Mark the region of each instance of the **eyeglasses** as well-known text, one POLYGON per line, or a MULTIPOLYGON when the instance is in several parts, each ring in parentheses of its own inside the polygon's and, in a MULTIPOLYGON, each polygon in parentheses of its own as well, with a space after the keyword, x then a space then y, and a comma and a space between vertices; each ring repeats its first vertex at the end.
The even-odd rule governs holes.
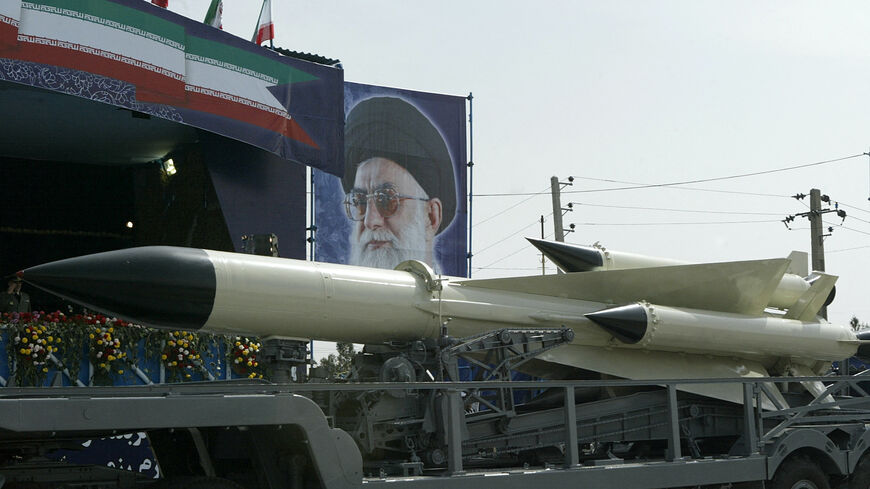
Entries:
POLYGON ((377 211, 384 218, 388 218, 397 212, 401 201, 406 200, 411 200, 428 201, 431 199, 399 194, 394 188, 383 188, 367 194, 363 191, 358 190, 354 190, 346 194, 345 202, 345 207, 347 215, 352 221, 361 221, 365 219, 369 199, 373 199, 377 211))

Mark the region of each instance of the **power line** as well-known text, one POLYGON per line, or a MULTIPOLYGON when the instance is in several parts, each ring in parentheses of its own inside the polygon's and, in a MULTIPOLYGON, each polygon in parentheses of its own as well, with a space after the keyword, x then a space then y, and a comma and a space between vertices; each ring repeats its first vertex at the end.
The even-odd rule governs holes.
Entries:
MULTIPOLYGON (((615 187, 603 189, 591 189, 566 191, 562 193, 586 193, 616 191, 640 189, 647 188, 658 188, 709 182, 757 176, 833 163, 864 156, 864 152, 859 154, 841 157, 833 159, 763 171, 709 178, 654 184, 636 184, 628 182, 630 186, 622 187, 615 187)), ((505 193, 477 194, 476 197, 498 197, 509 196, 538 195, 544 192, 536 193, 505 193)), ((592 180, 606 180, 587 177, 574 177, 592 180)), ((770 194, 758 194, 768 196, 777 196, 770 194)))
MULTIPOLYGON (((537 193, 533 194, 529 197, 518 202, 500 211, 495 214, 484 219, 475 224, 472 224, 472 227, 474 227, 484 223, 514 208, 530 200, 536 196, 546 194, 550 187, 548 185, 545 189, 537 193)), ((482 195, 475 195, 475 197, 479 197, 482 195)))
MULTIPOLYGON (((476 251, 474 255, 477 255, 484 251, 489 249, 509 238, 521 233, 527 229, 535 225, 539 224, 540 221, 536 220, 530 224, 525 226, 517 231, 512 233, 497 240, 491 244, 487 246, 476 251)), ((553 214, 551 212, 548 216, 553 214)))
MULTIPOLYGON (((485 266, 477 268, 478 270, 482 269, 486 269, 491 267, 496 264, 510 257, 515 255, 520 252, 529 249, 529 245, 527 244, 522 247, 496 260, 485 266)), ((543 238, 546 239, 551 237, 553 233, 549 233, 543 238)))
POLYGON ((708 225, 731 224, 744 224, 767 223, 774 223, 781 222, 781 220, 747 220, 745 221, 712 221, 690 222, 652 222, 630 223, 594 223, 590 222, 580 223, 576 223, 577 226, 655 226, 678 225, 708 225))
MULTIPOLYGON (((779 194, 760 193, 756 192, 735 191, 716 189, 702 188, 684 187, 674 186, 673 188, 678 190, 695 191, 730 194, 768 197, 783 198, 790 198, 791 196, 779 194)), ((647 184, 636 182, 588 177, 579 176, 574 178, 577 179, 589 180, 640 186, 638 188, 644 188, 647 184)))
POLYGON ((870 248, 870 245, 863 245, 865 246, 861 246, 849 248, 834 250, 827 250, 826 253, 834 253, 850 251, 861 249, 870 248))
MULTIPOLYGON (((628 187, 621 187, 598 190, 596 191, 605 191, 628 190, 640 188, 650 188, 701 183, 757 176, 798 169, 827 164, 864 156, 863 152, 858 154, 811 163, 798 165, 776 169, 733 175, 675 182, 656 184, 636 185, 628 187)), ((578 191, 569 191, 564 193, 583 193, 597 190, 580 190, 578 191)))
POLYGON ((661 208, 651 207, 629 206, 608 205, 600 204, 593 204, 578 202, 571 202, 571 204, 593 207, 598 207, 624 209, 644 210, 665 211, 673 212, 696 213, 723 214, 733 215, 737 214, 742 215, 756 215, 779 216, 783 213, 746 212, 724 211, 703 210, 685 209, 661 208))

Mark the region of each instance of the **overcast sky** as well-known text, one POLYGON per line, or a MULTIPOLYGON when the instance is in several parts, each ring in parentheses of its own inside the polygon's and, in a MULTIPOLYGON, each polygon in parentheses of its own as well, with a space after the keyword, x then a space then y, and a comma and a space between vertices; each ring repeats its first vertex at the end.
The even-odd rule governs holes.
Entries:
MULTIPOLYGON (((687 185, 616 191, 598 191, 625 183, 656 184, 742 175, 858 155, 870 151, 870 45, 867 32, 869 2, 731 1, 438 1, 310 1, 272 0, 277 46, 340 59, 348 81, 459 95, 474 94, 473 253, 472 276, 479 278, 541 273, 540 258, 522 236, 540 236, 540 215, 546 215, 545 234, 553 235, 549 177, 576 178, 561 200, 578 203, 564 219, 577 227, 565 240, 578 244, 600 243, 612 249, 697 262, 786 257, 791 250, 810 251, 808 220, 797 217, 790 231, 781 221, 786 215, 808 211, 808 201, 788 197, 817 187, 849 213, 843 225, 832 212, 824 220, 835 229, 825 241, 827 272, 840 276, 836 302, 828 309, 832 321, 846 324, 853 315, 870 324, 870 160, 866 155, 789 171, 687 185), (518 195, 546 191, 538 196, 518 195)), ((249 40, 255 29, 260 0, 224 0, 224 30, 249 40)), ((208 0, 170 0, 170 9, 197 19, 204 18, 208 0)))

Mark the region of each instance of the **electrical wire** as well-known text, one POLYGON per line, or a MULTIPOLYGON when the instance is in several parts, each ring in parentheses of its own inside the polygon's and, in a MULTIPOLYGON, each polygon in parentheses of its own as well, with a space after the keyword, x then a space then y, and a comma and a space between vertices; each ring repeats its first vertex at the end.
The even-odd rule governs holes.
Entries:
MULTIPOLYGON (((673 187, 675 186, 726 180, 757 176, 799 169, 838 162, 859 157, 864 156, 864 152, 863 153, 847 156, 821 161, 769 170, 701 179, 662 183, 658 184, 628 184, 631 186, 621 187, 615 187, 603 189, 594 189, 563 191, 561 193, 570 194, 600 192, 630 190, 648 188, 673 187)), ((539 195, 534 193, 494 193, 492 194, 477 194, 476 197, 493 197, 508 196, 539 195)), ((580 177, 578 178, 592 179, 588 177, 580 177)), ((763 195, 774 196, 770 194, 762 194, 763 195)))
MULTIPOLYGON (((528 250, 530 245, 527 244, 520 248, 496 260, 485 266, 477 268, 479 270, 483 269, 487 269, 498 263, 519 253, 524 250, 528 250)), ((552 233, 546 235, 543 239, 547 239, 553 235, 552 233)))
MULTIPOLYGON (((674 186, 671 188, 678 190, 697 191, 717 193, 756 196, 782 198, 789 198, 792 197, 788 195, 738 191, 734 191, 717 189, 686 187, 674 186)), ((627 181, 580 176, 573 178, 578 179, 615 183, 640 186, 643 189, 646 184, 638 182, 627 181)))
MULTIPOLYGON (((529 228, 540 223, 540 220, 536 220, 530 224, 525 226, 517 231, 512 233, 497 240, 491 244, 483 248, 477 250, 474 254, 477 255, 484 251, 489 249, 499 244, 505 240, 523 232, 524 231, 529 228)), ((551 216, 553 214, 551 213, 545 217, 551 216)))
POLYGON ((782 215, 784 213, 747 212, 723 211, 704 210, 684 209, 662 208, 651 207, 629 206, 608 205, 600 204, 593 204, 578 202, 571 202, 570 204, 592 207, 597 207, 623 209, 646 210, 694 213, 725 214, 732 215, 755 215, 778 216, 782 215))
POLYGON ((870 245, 865 245, 863 246, 853 247, 849 248, 832 250, 826 250, 826 254, 843 252, 856 250, 861 249, 870 248, 870 245))
POLYGON ((780 220, 748 220, 744 221, 713 221, 691 222, 652 222, 630 223, 594 223, 592 222, 576 223, 577 226, 654 226, 677 225, 707 225, 730 224, 745 224, 768 223, 777 223, 782 221, 780 220))
MULTIPOLYGON (((526 202, 530 200, 536 196, 546 194, 550 187, 548 186, 543 190, 537 193, 531 195, 531 196, 503 209, 495 214, 484 219, 472 225, 473 228, 488 221, 526 202)), ((475 195, 475 197, 479 197, 481 195, 475 195)))

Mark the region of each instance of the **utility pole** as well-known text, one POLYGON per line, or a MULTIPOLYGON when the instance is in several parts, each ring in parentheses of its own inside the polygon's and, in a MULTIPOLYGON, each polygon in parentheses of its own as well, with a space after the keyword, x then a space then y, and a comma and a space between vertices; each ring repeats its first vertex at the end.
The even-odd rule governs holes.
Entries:
MULTIPOLYGON (((811 270, 825 272, 824 247, 824 241, 821 204, 822 202, 820 189, 811 189, 810 196, 810 212, 807 216, 810 222, 811 240, 811 270)), ((825 309, 823 309, 823 317, 826 317, 825 309)))
POLYGON ((557 176, 551 176, 551 190, 553 211, 554 229, 555 234, 554 235, 555 240, 559 242, 564 242, 564 232, 561 207, 560 196, 561 185, 557 176))
MULTIPOLYGON (((542 252, 541 256, 542 268, 542 275, 546 275, 546 259, 544 254, 542 252)), ((544 222, 544 216, 542 215, 540 216, 541 232, 541 239, 545 239, 544 222)))
MULTIPOLYGON (((788 216, 782 221, 789 230, 790 228, 789 223, 793 222, 796 217, 805 217, 810 221, 811 241, 811 271, 825 272, 824 243, 824 239, 833 232, 834 226, 827 227, 828 234, 824 234, 824 229, 822 216, 827 213, 833 212, 844 221, 847 216, 846 212, 839 208, 838 202, 834 202, 834 209, 828 208, 822 210, 822 203, 830 205, 831 201, 830 197, 826 195, 822 195, 819 189, 811 189, 810 194, 810 210, 807 212, 795 214, 788 216)), ((827 319, 827 308, 823 307, 819 312, 822 317, 827 319)), ((806 195, 802 193, 798 193, 792 197, 798 200, 804 199, 806 195)))

